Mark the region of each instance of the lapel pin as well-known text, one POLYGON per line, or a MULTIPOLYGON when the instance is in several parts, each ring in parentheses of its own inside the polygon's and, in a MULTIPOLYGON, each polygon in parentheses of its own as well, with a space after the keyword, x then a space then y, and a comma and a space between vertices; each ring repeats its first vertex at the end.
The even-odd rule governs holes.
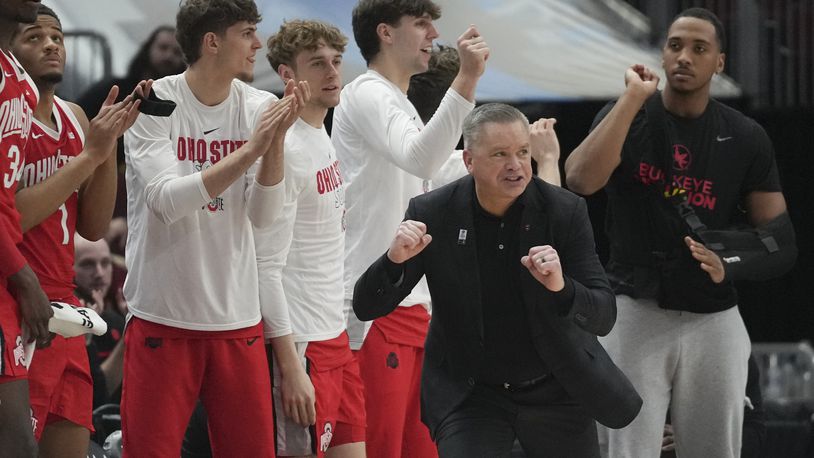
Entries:
POLYGON ((459 245, 465 245, 467 236, 467 230, 465 229, 459 229, 459 231, 457 243, 459 245))

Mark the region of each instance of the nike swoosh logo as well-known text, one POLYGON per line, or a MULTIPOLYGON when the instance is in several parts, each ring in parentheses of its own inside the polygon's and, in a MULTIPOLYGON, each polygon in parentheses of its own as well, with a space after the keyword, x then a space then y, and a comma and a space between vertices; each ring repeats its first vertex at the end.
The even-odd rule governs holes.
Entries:
POLYGON ((32 133, 32 137, 33 139, 37 139, 43 136, 45 134, 40 134, 32 133))
POLYGON ((208 130, 203 132, 204 135, 207 135, 214 131, 220 129, 218 128, 213 128, 215 129, 208 130))
POLYGON ((255 337, 253 338, 247 339, 247 344, 250 346, 254 344, 254 343, 258 338, 259 337, 255 337))
POLYGON ((722 142, 729 140, 733 138, 732 136, 722 137, 721 136, 717 136, 715 141, 722 142))
POLYGON ((7 73, 4 71, 3 73, 6 78, 10 78, 15 75, 7 73))

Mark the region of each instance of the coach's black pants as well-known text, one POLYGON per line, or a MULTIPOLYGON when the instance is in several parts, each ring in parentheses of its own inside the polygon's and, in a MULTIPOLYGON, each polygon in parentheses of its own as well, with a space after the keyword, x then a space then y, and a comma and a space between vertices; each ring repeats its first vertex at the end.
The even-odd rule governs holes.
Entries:
POLYGON ((439 426, 436 440, 440 458, 509 457, 514 441, 518 439, 528 458, 545 457, 598 458, 599 454, 595 422, 564 390, 557 380, 552 378, 527 390, 511 392, 497 386, 476 385, 472 394, 451 414, 439 426))

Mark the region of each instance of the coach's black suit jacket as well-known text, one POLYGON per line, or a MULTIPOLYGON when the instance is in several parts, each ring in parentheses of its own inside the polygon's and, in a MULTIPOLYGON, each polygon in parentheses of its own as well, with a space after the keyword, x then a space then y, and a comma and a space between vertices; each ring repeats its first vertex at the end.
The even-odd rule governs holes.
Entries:
MULTIPOLYGON (((616 319, 615 300, 595 251, 593 236, 584 199, 534 178, 520 197, 524 205, 519 231, 518 246, 521 254, 538 245, 550 245, 558 251, 566 283, 574 288, 573 301, 563 300, 564 295, 550 292, 522 268, 521 293, 536 351, 567 392, 599 422, 613 428, 620 428, 633 421, 643 403, 628 379, 615 365, 598 342, 596 335, 607 335, 616 319)), ((403 280, 395 287, 386 274, 383 255, 360 278, 355 286, 353 308, 359 319, 368 320, 388 314, 407 296, 422 275, 426 275, 432 299, 433 311, 426 342, 421 395, 422 419, 435 438, 438 424, 465 399, 472 389, 482 354, 483 334, 480 282, 473 217, 474 181, 469 175, 444 187, 411 200, 405 218, 425 223, 433 241, 418 255, 405 263, 403 280), (467 230, 465 243, 458 243, 461 228, 467 230)))

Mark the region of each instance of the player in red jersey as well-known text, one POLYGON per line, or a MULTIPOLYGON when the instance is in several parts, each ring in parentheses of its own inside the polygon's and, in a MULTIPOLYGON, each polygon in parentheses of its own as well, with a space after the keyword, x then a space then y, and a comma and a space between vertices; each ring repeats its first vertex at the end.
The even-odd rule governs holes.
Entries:
MULTIPOLYGON (((112 104, 118 89, 111 91, 98 116, 90 123, 81 108, 54 96, 55 87, 62 79, 65 61, 65 50, 60 20, 50 8, 40 4, 35 23, 21 25, 12 40, 12 49, 38 88, 41 97, 35 109, 16 198, 24 239, 19 249, 30 264, 49 299, 80 306, 73 294, 74 233, 78 231, 85 238, 96 240, 104 235, 111 219, 116 193, 116 139, 132 124, 137 114, 137 104, 128 96, 122 103, 112 104)), ((66 338, 56 335, 50 347, 38 351, 30 366, 29 383, 34 434, 39 441, 39 457, 86 457, 92 421, 92 384, 84 336, 66 338)), ((150 85, 142 81, 141 91, 150 85)))
POLYGON ((30 410, 26 365, 21 327, 21 319, 27 324, 29 340, 44 345, 50 340, 47 325, 52 311, 34 273, 15 246, 22 238, 14 197, 25 145, 31 121, 31 113, 37 101, 37 91, 15 59, 8 52, 10 41, 20 22, 32 22, 36 17, 38 2, 19 0, 4 0, 0 5, 0 88, 0 186, 0 397, 2 404, 0 411, 0 449, 5 456, 35 456, 38 450, 29 424, 30 410))

